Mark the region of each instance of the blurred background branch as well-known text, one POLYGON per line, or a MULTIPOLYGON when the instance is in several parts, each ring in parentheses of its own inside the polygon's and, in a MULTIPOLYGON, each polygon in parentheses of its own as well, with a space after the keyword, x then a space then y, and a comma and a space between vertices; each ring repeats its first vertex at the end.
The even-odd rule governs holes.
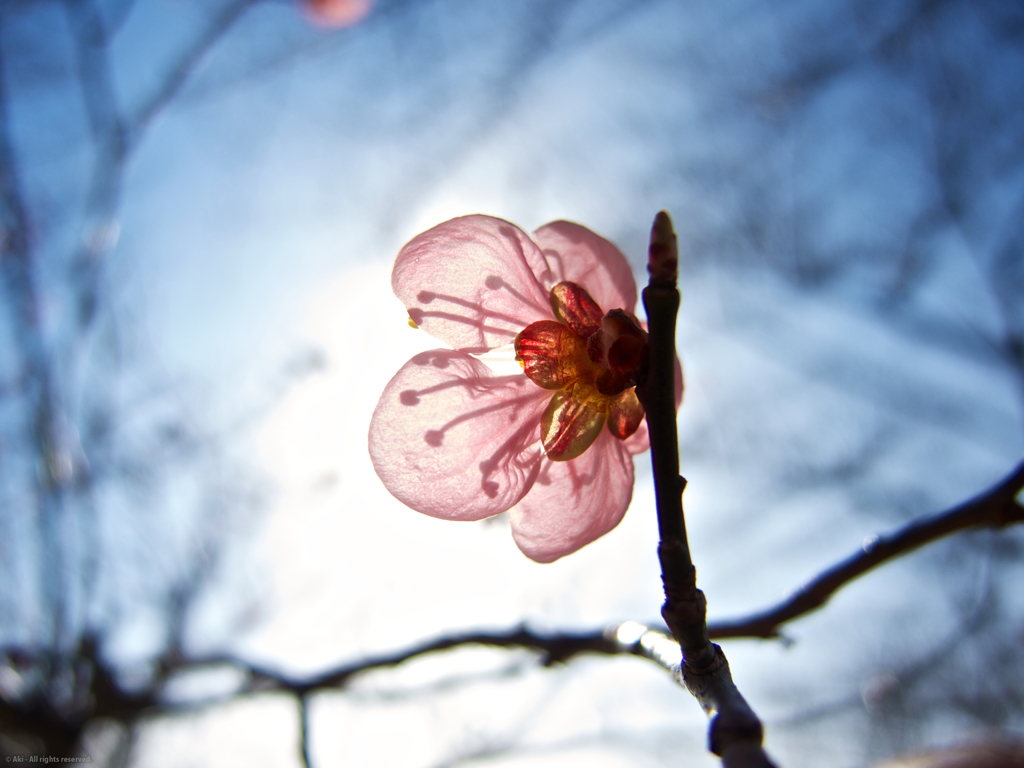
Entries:
MULTIPOLYGON (((611 625, 596 632, 538 632, 523 626, 504 632, 467 632, 452 634, 390 654, 361 659, 302 679, 256 665, 229 654, 190 659, 181 646, 183 610, 194 596, 179 594, 174 604, 173 632, 176 640, 158 663, 158 674, 147 689, 131 692, 123 690, 114 671, 99 657, 96 641, 87 637, 78 652, 91 686, 90 704, 74 717, 53 708, 46 699, 36 699, 29 705, 0 702, 0 721, 8 731, 37 741, 48 754, 74 754, 85 726, 93 719, 119 722, 130 732, 145 716, 208 707, 225 698, 282 691, 294 696, 301 715, 301 753, 310 765, 309 700, 316 693, 344 690, 356 676, 384 668, 396 667, 423 656, 468 646, 531 650, 536 664, 547 667, 568 663, 581 654, 628 655, 646 658, 672 674, 679 673, 678 645, 665 630, 631 621, 611 625), (164 694, 174 679, 227 668, 242 673, 239 686, 222 696, 172 703, 164 694)), ((713 638, 780 638, 779 627, 821 607, 830 595, 871 568, 904 555, 923 545, 976 526, 1000 528, 1024 521, 1024 509, 1015 498, 1024 488, 1024 464, 997 486, 947 512, 924 517, 885 537, 807 584, 779 607, 746 619, 708 624, 708 634, 713 638)), ((933 669, 950 649, 985 625, 982 620, 987 600, 963 624, 954 637, 940 642, 934 651, 885 681, 909 683, 933 669)), ((799 715, 803 720, 859 704, 860 697, 831 705, 823 712, 799 715)), ((7 658, 27 665, 33 649, 6 648, 7 658)), ((871 690, 869 696, 883 696, 887 692, 871 690)))

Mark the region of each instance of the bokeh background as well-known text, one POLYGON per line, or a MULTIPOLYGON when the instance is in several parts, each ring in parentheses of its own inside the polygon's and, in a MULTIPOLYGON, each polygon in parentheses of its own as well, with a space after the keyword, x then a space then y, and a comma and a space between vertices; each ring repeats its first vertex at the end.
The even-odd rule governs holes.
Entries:
MULTIPOLYGON (((0 6, 0 629, 0 747, 7 755, 54 753, 60 746, 12 715, 85 724, 77 749, 106 766, 300 766, 299 709, 289 694, 249 692, 245 665, 192 663, 221 656, 300 677, 469 630, 585 631, 626 619, 658 624, 660 599, 650 467, 639 456, 633 506, 617 530, 572 557, 540 567, 515 550, 504 517, 468 525, 431 520, 402 507, 377 482, 365 450, 368 419, 383 386, 412 353, 438 345, 411 327, 388 285, 393 257, 408 238, 448 217, 481 211, 532 229, 554 219, 573 219, 618 242, 641 277, 651 219, 668 209, 681 239, 683 304, 677 338, 688 387, 679 419, 690 540, 712 619, 736 618, 766 607, 878 534, 971 497, 1007 475, 1024 452, 1024 10, 1001 0, 720 0, 379 0, 362 22, 340 29, 315 23, 308 9, 287 0, 8 0, 0 6), (94 719, 102 680, 153 700, 144 710, 94 719)), ((964 533, 885 566, 844 589, 825 609, 784 627, 785 640, 725 643, 737 683, 767 726, 767 750, 780 764, 849 767, 996 729, 1024 734, 1024 531, 964 533)), ((310 697, 307 728, 314 766, 711 766, 704 713, 658 667, 635 657, 583 657, 546 669, 531 652, 471 646, 425 657, 310 697)))

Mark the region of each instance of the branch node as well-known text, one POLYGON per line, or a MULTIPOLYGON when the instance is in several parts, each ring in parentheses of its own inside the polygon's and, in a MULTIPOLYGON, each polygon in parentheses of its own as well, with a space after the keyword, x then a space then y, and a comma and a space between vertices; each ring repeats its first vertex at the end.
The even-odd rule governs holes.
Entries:
POLYGON ((735 766, 771 766, 761 747, 763 739, 763 726, 734 684, 726 657, 718 645, 709 644, 712 660, 704 669, 694 669, 687 660, 680 669, 683 682, 711 718, 708 738, 710 751, 723 758, 732 753, 735 766))
POLYGON ((662 572, 662 579, 667 600, 679 602, 692 600, 696 590, 696 575, 695 568, 690 559, 688 550, 678 538, 669 538, 658 543, 658 555, 662 572))

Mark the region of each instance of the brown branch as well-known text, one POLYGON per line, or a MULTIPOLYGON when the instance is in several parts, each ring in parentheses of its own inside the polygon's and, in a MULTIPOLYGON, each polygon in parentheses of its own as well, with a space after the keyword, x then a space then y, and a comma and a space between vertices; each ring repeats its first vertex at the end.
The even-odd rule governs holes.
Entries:
MULTIPOLYGON (((70 753, 86 719, 110 717, 131 726, 144 714, 207 706, 223 698, 175 706, 160 702, 159 691, 176 672, 228 664, 247 673, 248 683, 227 697, 275 691, 290 693, 298 699, 301 718, 306 718, 306 734, 300 748, 309 760, 308 708, 310 694, 343 689, 360 673, 392 667, 428 654, 469 645, 536 650, 543 666, 555 666, 583 654, 632 655, 651 660, 673 673, 676 680, 694 691, 703 704, 724 704, 714 722, 711 735, 713 750, 726 752, 722 760, 727 767, 750 765, 749 759, 760 759, 760 747, 754 748, 749 741, 726 750, 726 745, 760 728, 743 713, 750 711, 730 679, 727 662, 716 645, 710 666, 699 674, 681 672, 678 665, 679 643, 664 632, 630 621, 595 631, 576 633, 538 633, 521 626, 504 632, 471 632, 430 641, 400 651, 347 664, 309 678, 295 678, 229 655, 188 659, 176 644, 158 664, 159 673, 149 689, 135 692, 122 691, 112 670, 103 662, 92 639, 84 640, 78 655, 89 662, 92 673, 92 706, 81 721, 69 720, 40 699, 16 703, 0 701, 0 721, 9 731, 30 734, 50 745, 52 754, 70 753)), ((981 495, 940 514, 920 518, 890 536, 883 537, 870 553, 859 553, 811 582, 800 594, 813 591, 813 585, 827 582, 829 575, 845 571, 845 579, 834 582, 825 598, 865 571, 942 537, 978 526, 1000 527, 1024 521, 1024 508, 1014 499, 1024 485, 1024 462, 1004 480, 981 495), (851 560, 861 563, 859 573, 850 569, 851 560), (879 559, 865 566, 871 556, 879 559)), ((775 627, 815 608, 821 603, 783 612, 796 598, 773 610, 752 619, 708 626, 709 637, 767 637, 760 622, 775 616, 775 627)), ((5 651, 10 659, 32 655, 10 648, 5 651)))
MULTIPOLYGON (((87 722, 104 717, 125 724, 130 741, 133 727, 146 715, 198 710, 236 697, 274 692, 287 693, 295 697, 299 709, 300 727, 299 758, 308 766, 312 764, 309 715, 310 698, 314 693, 343 690, 360 673, 391 667, 424 655, 469 645, 538 650, 541 664, 548 666, 564 663, 581 654, 632 655, 648 658, 671 670, 672 663, 664 645, 677 645, 662 632, 629 622, 609 626, 604 632, 539 634, 522 627, 498 633, 479 632, 462 634, 426 642, 398 652, 353 662, 309 678, 295 678, 229 655, 187 658, 175 642, 157 662, 155 678, 143 690, 124 690, 118 682, 116 671, 102 658, 94 637, 83 638, 75 656, 89 669, 89 705, 73 712, 57 710, 47 699, 44 691, 35 691, 24 698, 8 700, 0 697, 0 729, 18 743, 58 756, 72 756, 87 722), (161 692, 176 674, 227 665, 246 673, 247 682, 238 689, 217 697, 175 704, 162 700, 161 692)), ((46 661, 36 652, 13 647, 0 648, 0 662, 24 669, 38 666, 46 661)))
POLYGON ((615 637, 615 630, 621 625, 615 625, 604 631, 577 633, 535 633, 522 626, 505 632, 476 632, 454 635, 423 643, 404 650, 347 664, 313 677, 300 679, 290 677, 266 668, 250 665, 229 656, 216 656, 198 660, 196 664, 211 664, 224 663, 240 666, 250 672, 251 679, 246 688, 252 691, 282 690, 305 696, 318 691, 343 689, 355 675, 373 670, 394 667, 412 659, 428 654, 469 645, 481 645, 505 648, 523 648, 540 652, 542 665, 548 667, 567 662, 575 656, 586 653, 611 655, 630 654, 644 657, 648 655, 637 640, 626 644, 615 637))
POLYGON ((709 716, 709 750, 721 757, 726 768, 770 768, 773 764, 762 749, 763 731, 761 722, 739 692, 732 679, 723 649, 710 642, 706 620, 706 598, 696 586, 696 575, 687 541, 682 496, 687 481, 679 475, 678 441, 674 393, 675 325, 680 299, 677 287, 678 257, 676 237, 667 213, 659 212, 652 228, 648 268, 650 280, 642 295, 649 323, 650 366, 635 392, 644 407, 649 430, 660 539, 658 550, 665 596, 662 614, 682 652, 682 664, 676 674, 709 716))
MULTIPOLYGON (((538 651, 544 667, 565 663, 582 654, 633 655, 649 659, 670 670, 677 664, 666 650, 667 633, 632 621, 608 626, 603 630, 575 633, 536 633, 523 626, 503 632, 472 632, 432 640, 398 652, 347 664, 311 678, 294 679, 228 656, 191 660, 192 665, 227 663, 248 670, 252 679, 248 689, 255 691, 281 690, 303 695, 318 691, 344 688, 355 675, 377 669, 388 668, 427 654, 474 644, 502 648, 521 648, 538 651)), ((1024 509, 1014 498, 1024 485, 1024 467, 1024 462, 1000 483, 976 497, 945 512, 916 519, 895 533, 879 539, 869 552, 860 552, 813 580, 795 596, 778 607, 748 619, 708 624, 710 639, 737 638, 760 638, 776 636, 779 626, 821 606, 829 596, 869 569, 903 555, 916 548, 967 529, 980 526, 1000 527, 1024 521, 1024 509), (816 603, 805 595, 822 594, 822 600, 816 603), (816 585, 826 585, 828 594, 816 592, 816 585), (773 632, 765 633, 762 626, 770 620, 773 632), (833 576, 840 573, 845 577, 839 581, 833 576), (799 609, 789 608, 800 602, 799 609)), ((178 664, 172 663, 166 666, 172 671, 178 664)))
MULTIPOLYGON (((503 632, 473 632, 454 635, 423 643, 404 650, 344 665, 311 678, 297 679, 226 656, 192 660, 191 665, 232 664, 248 671, 252 680, 246 690, 256 691, 279 690, 304 695, 319 691, 343 689, 355 675, 374 670, 392 667, 427 654, 474 644, 502 648, 522 648, 539 652, 543 666, 552 666, 570 661, 577 656, 590 653, 606 655, 633 655, 651 660, 668 669, 673 669, 677 662, 666 648, 669 636, 661 630, 632 622, 611 625, 602 630, 576 633, 537 633, 522 626, 503 632)), ((1024 462, 1002 482, 973 499, 942 513, 920 518, 894 534, 880 539, 870 553, 863 552, 825 572, 797 595, 810 591, 812 585, 826 582, 829 574, 840 572, 852 559, 864 563, 871 557, 877 560, 857 573, 847 570, 845 580, 831 584, 830 595, 870 568, 907 553, 917 547, 975 526, 1000 527, 1024 520, 1024 510, 1014 497, 1024 485, 1024 467, 1024 462)), ((764 637, 758 623, 765 616, 781 616, 782 607, 750 619, 707 625, 710 638, 764 637)), ((798 611, 789 611, 785 618, 779 618, 775 627, 813 609, 821 604, 798 611)), ((781 604, 788 607, 795 598, 781 604)))
POLYGON ((823 607, 834 593, 847 584, 877 566, 951 534, 977 527, 1001 528, 1024 521, 1024 507, 1015 498, 1024 488, 1024 461, 998 484, 976 497, 941 513, 917 519, 891 534, 869 539, 861 549, 808 582, 791 596, 774 607, 744 619, 715 623, 709 627, 709 634, 716 638, 754 637, 761 638, 778 637, 780 625, 823 607))
MULTIPOLYGON (((92 709, 82 715, 87 719, 111 717, 131 727, 143 714, 204 706, 221 699, 177 706, 161 703, 158 693, 174 673, 225 664, 247 672, 248 683, 228 697, 274 691, 288 692, 298 698, 301 718, 307 718, 305 738, 300 747, 309 761, 308 699, 315 692, 344 689, 357 674, 392 667, 427 654, 469 645, 536 650, 543 666, 555 666, 583 654, 630 655, 645 658, 672 672, 676 680, 691 689, 704 702, 724 702, 731 718, 718 717, 712 733, 712 748, 725 750, 724 745, 758 726, 742 714, 749 710, 729 678, 727 663, 716 645, 711 665, 699 675, 680 673, 678 662, 679 644, 665 632, 630 621, 595 631, 576 633, 536 633, 522 626, 505 632, 471 632, 422 643, 406 650, 350 663, 313 677, 297 679, 228 655, 188 659, 176 644, 158 664, 159 674, 147 691, 122 692, 113 673, 100 658, 94 640, 84 640, 78 655, 89 662, 92 673, 92 709)), ((870 552, 860 552, 821 575, 791 599, 771 610, 750 619, 708 625, 710 638, 772 637, 781 624, 820 607, 832 593, 872 568, 946 536, 975 527, 1002 527, 1024 521, 1024 508, 1015 500, 1024 485, 1024 462, 1005 479, 982 494, 943 513, 919 518, 895 533, 880 539, 870 552), (817 601, 802 596, 816 594, 822 598, 817 601)), ((0 721, 9 731, 30 734, 48 744, 55 755, 72 748, 85 722, 70 721, 40 699, 16 703, 0 701, 0 721)), ((760 752, 749 745, 727 750, 723 761, 727 767, 748 765, 760 752)), ((9 647, 5 652, 9 658, 32 657, 9 647)), ((941 644, 947 651, 952 642, 941 644)))

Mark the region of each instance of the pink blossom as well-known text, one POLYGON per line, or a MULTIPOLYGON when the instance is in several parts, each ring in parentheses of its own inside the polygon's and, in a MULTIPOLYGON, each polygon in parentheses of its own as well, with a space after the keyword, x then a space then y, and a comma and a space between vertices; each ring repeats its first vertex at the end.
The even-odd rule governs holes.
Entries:
POLYGON ((302 0, 302 6, 308 18, 317 25, 325 27, 345 27, 354 25, 360 22, 370 13, 374 0, 302 0))
MULTIPOLYGON (((449 220, 414 238, 399 252, 392 275, 392 289, 408 310, 411 323, 452 347, 414 355, 387 385, 374 412, 369 430, 369 451, 376 472, 392 495, 416 511, 447 520, 480 520, 508 510, 514 540, 528 558, 548 563, 575 551, 613 529, 622 518, 631 499, 634 475, 632 455, 648 449, 647 428, 633 389, 646 361, 646 333, 633 316, 637 294, 631 267, 616 246, 582 226, 564 221, 547 224, 530 237, 515 225, 493 217, 474 215, 449 220), (472 355, 513 344, 525 374, 501 377, 472 355)), ((677 405, 682 393, 682 373, 677 370, 677 405)))

